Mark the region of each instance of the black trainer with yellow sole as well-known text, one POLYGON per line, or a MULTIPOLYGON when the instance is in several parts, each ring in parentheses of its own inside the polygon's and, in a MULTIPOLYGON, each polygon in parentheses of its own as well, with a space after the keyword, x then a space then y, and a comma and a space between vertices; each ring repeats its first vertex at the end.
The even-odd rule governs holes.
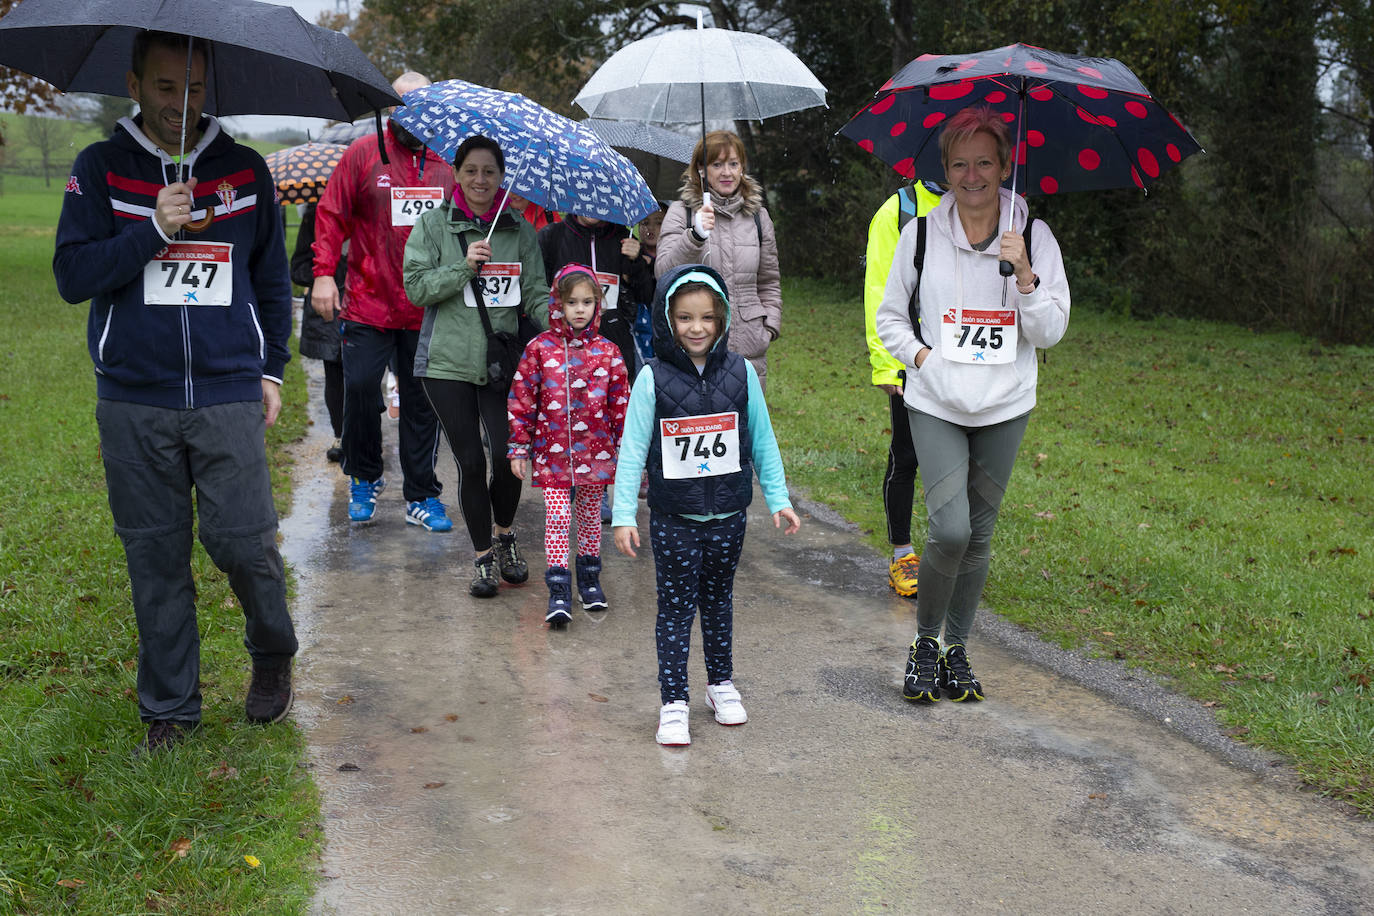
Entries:
POLYGON ((939 685, 945 696, 954 702, 979 701, 984 699, 983 687, 971 670, 965 647, 961 644, 955 644, 945 648, 939 659, 938 672, 939 685))
POLYGON ((913 644, 910 650, 904 678, 903 698, 914 702, 933 703, 940 699, 940 692, 937 679, 940 656, 939 642, 930 637, 920 637, 913 644))

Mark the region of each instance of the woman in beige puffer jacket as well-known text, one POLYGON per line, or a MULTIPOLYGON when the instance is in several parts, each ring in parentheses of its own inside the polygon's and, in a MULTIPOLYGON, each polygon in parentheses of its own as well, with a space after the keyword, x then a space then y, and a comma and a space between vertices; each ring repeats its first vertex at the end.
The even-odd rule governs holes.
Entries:
POLYGON ((727 281, 730 311, 728 348, 752 362, 762 385, 766 385, 766 353, 771 342, 779 336, 782 305, 777 250, 773 223, 764 205, 761 185, 746 173, 747 161, 741 139, 731 131, 712 131, 697 143, 691 160, 684 172, 680 200, 671 205, 662 225, 654 271, 660 277, 682 264, 703 263, 717 270, 727 281), (709 207, 703 195, 702 175, 710 192, 709 207))

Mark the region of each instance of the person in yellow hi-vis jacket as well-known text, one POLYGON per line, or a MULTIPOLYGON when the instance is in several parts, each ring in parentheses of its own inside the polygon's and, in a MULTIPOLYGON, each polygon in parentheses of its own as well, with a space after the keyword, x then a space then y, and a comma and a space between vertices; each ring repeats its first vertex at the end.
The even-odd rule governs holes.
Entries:
POLYGON ((911 528, 917 460, 903 398, 904 368, 883 346, 876 329, 875 316, 884 295, 884 290, 901 230, 910 219, 925 215, 939 203, 941 190, 937 184, 915 182, 892 195, 877 211, 871 222, 867 241, 864 295, 866 337, 872 369, 872 384, 882 389, 889 398, 891 437, 882 490, 888 537, 893 550, 889 568, 889 582, 898 595, 915 598, 917 591, 917 576, 920 559, 912 544, 911 528))

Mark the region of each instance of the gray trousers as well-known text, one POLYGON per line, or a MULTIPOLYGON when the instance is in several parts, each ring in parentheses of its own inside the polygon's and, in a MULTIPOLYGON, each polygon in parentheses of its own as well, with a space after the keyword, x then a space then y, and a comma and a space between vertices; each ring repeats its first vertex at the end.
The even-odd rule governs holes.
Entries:
POLYGON ((1029 413, 988 427, 964 427, 909 409, 912 437, 920 467, 928 518, 928 534, 918 573, 918 635, 939 639, 943 628, 945 646, 966 643, 988 574, 993 530, 1020 444, 1029 420, 1029 413))
POLYGON ((276 546, 277 523, 265 453, 265 422, 260 402, 239 402, 189 410, 168 409, 102 399, 95 410, 114 526, 125 550, 140 643, 137 682, 141 717, 145 722, 160 718, 192 723, 200 719, 199 640, 191 565, 194 488, 200 539, 213 562, 226 575, 246 617, 245 647, 255 661, 278 665, 289 660, 299 648, 287 608, 283 562, 276 546))

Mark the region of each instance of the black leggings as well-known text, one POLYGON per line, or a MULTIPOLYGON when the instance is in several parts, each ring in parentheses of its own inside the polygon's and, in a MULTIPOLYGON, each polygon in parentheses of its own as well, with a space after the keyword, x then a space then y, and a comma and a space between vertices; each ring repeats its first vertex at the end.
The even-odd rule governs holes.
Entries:
POLYGON ((480 556, 491 548, 493 519, 497 527, 508 528, 513 523, 523 483, 512 473, 507 455, 507 389, 442 379, 420 378, 421 383, 453 452, 458 470, 460 508, 476 553, 480 556), (492 472, 489 482, 482 439, 484 431, 492 457, 492 472))
POLYGON ((342 361, 337 360, 323 360, 324 378, 324 399, 334 439, 342 438, 342 424, 344 389, 342 361))

